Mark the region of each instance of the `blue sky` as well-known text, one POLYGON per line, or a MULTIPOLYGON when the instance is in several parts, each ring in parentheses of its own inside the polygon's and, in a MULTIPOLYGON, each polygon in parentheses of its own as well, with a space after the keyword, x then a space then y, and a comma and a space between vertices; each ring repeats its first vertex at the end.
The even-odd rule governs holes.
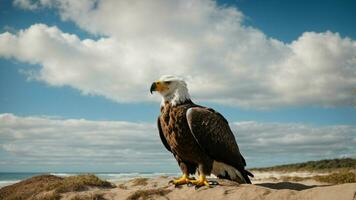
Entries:
MULTIPOLYGON (((355 82, 352 74, 356 74, 355 47, 356 29, 353 21, 356 4, 352 1, 264 1, 243 0, 215 2, 204 1, 192 6, 193 11, 187 9, 188 14, 202 13, 193 26, 188 22, 169 17, 163 12, 162 16, 151 16, 159 18, 166 17, 169 24, 177 23, 177 29, 167 25, 166 21, 154 23, 139 16, 131 19, 138 21, 118 22, 106 19, 102 7, 86 9, 85 2, 78 10, 83 16, 71 12, 74 6, 68 7, 61 5, 61 1, 51 1, 51 5, 38 2, 27 4, 22 1, 3 1, 0 5, 0 49, 0 94, 0 111, 4 124, 0 132, 2 139, 0 171, 11 171, 10 166, 16 171, 125 171, 126 166, 138 171, 154 171, 163 161, 152 161, 152 166, 145 161, 147 167, 132 167, 136 164, 144 161, 141 156, 121 167, 114 167, 104 161, 102 165, 88 166, 90 158, 69 166, 62 163, 66 154, 61 154, 57 160, 49 159, 50 155, 39 156, 28 147, 25 152, 34 157, 23 164, 13 165, 23 158, 25 150, 20 148, 23 144, 40 139, 41 134, 52 134, 52 132, 26 133, 31 127, 22 128, 26 121, 41 121, 41 126, 46 127, 40 119, 48 122, 48 128, 53 126, 53 120, 66 127, 66 120, 73 120, 81 125, 81 119, 94 123, 124 121, 135 123, 135 127, 154 123, 159 112, 159 98, 149 96, 148 91, 151 82, 167 72, 185 76, 192 87, 191 92, 197 103, 213 107, 227 117, 230 123, 253 122, 262 127, 270 127, 272 136, 274 130, 280 134, 275 137, 284 137, 281 127, 292 137, 301 137, 306 140, 321 131, 326 131, 325 136, 336 137, 326 143, 332 146, 341 138, 342 146, 355 145, 356 111, 354 105, 355 94, 350 94, 355 82), (321 62, 312 63, 304 69, 311 72, 304 76, 305 71, 297 72, 296 81, 283 85, 289 79, 281 69, 290 64, 292 69, 301 68, 296 63, 310 63, 303 59, 308 56, 321 62), (246 65, 247 76, 229 76, 223 73, 214 75, 225 63, 228 68, 246 65), (100 44, 114 53, 93 59, 113 72, 95 69, 96 61, 85 63, 86 58, 102 54, 100 44), (335 51, 314 55, 312 49, 324 49, 324 43, 334 45, 335 51), (53 26, 58 27, 49 35, 33 39, 30 30, 44 34, 53 26), (63 33, 76 35, 75 45, 69 42, 62 44, 58 38, 67 39, 63 33), (264 64, 273 71, 276 65, 282 79, 265 78, 277 72, 264 71, 264 64), (179 50, 191 41, 194 53, 187 55, 179 50), (196 41, 197 33, 214 37, 207 42, 196 41), (76 79, 58 76, 66 74, 88 74, 88 80, 81 75, 76 79), (99 47, 87 50, 92 54, 86 54, 84 39, 99 47), (220 33, 209 26, 222 26, 227 22, 231 24, 220 33), (219 58, 229 55, 241 55, 245 58, 234 58, 220 62, 219 58), (152 50, 152 41, 157 41, 157 53, 146 57, 152 50), (116 50, 123 46, 129 52, 134 49, 133 54, 128 55, 116 50), (329 55, 328 66, 321 64, 325 55, 329 55), (227 40, 223 45, 216 43, 215 37, 227 40), (76 68, 78 62, 83 63, 80 71, 69 71, 76 68), (4 32, 17 37, 15 44, 4 32), (350 61, 339 66, 331 65, 344 60, 350 61), (68 68, 58 67, 55 63, 68 64, 68 68), (300 47, 306 49, 305 54, 298 55, 300 47), (22 133, 24 139, 10 134, 22 133), (285 51, 296 53, 296 58, 292 57, 285 51), (125 66, 119 71, 115 70, 116 65, 125 66), (198 80, 200 72, 205 70, 202 79, 198 80), (20 124, 10 126, 11 119, 20 124), (316 78, 321 81, 315 83, 308 80, 316 78), (209 53, 217 57, 209 61, 209 53), (94 23, 85 20, 93 16, 94 23), (17 35, 19 30, 25 30, 23 35, 17 35), (168 38, 160 47, 162 38, 168 38), (76 49, 78 45, 84 45, 81 50, 76 49), (165 48, 174 49, 168 54, 165 48), (241 44, 244 39, 252 42, 241 44), (180 32, 184 28, 193 31, 180 32), (100 81, 108 76, 108 82, 100 81), (341 78, 344 82, 332 82, 341 78), (216 87, 218 92, 209 92, 216 87), (262 94, 257 99, 253 94, 262 94), (92 16, 94 9, 99 13, 92 16), (223 52, 217 56, 215 51, 223 52), (147 31, 143 35, 138 31, 147 31), (234 9, 233 14, 227 9, 234 9), (225 90, 225 85, 232 89, 225 90), (242 46, 248 50, 241 51, 242 46), (149 62, 154 64, 142 66, 149 62), (262 69, 253 67, 261 65, 262 69), (46 25, 40 27, 33 24, 46 25), (307 91, 315 86, 315 90, 307 91), (276 82, 283 84, 275 86, 276 82), (116 88, 120 86, 127 89, 116 88), (271 87, 277 88, 269 91, 271 87)), ((342 149, 336 144, 334 153, 321 154, 326 144, 322 140, 313 145, 318 146, 317 153, 306 156, 297 153, 293 156, 293 148, 282 149, 277 158, 261 161, 265 155, 246 146, 250 142, 268 132, 255 135, 259 131, 250 126, 240 133, 252 136, 239 146, 246 147, 246 155, 250 167, 302 161, 311 159, 346 156, 355 156, 355 150, 351 148, 342 149)), ((159 141, 154 140, 152 144, 158 144, 154 152, 168 160, 169 164, 157 170, 173 171, 178 169, 169 154, 160 149, 159 141)), ((125 9, 140 12, 142 7, 135 8, 118 5, 117 12, 124 11, 122 15, 113 17, 124 18, 125 9)), ((96 149, 84 144, 77 144, 84 146, 82 152, 96 149)), ((70 147, 64 139, 63 152, 70 147)), ((237 124, 236 132, 239 139, 239 127, 247 124, 237 124)), ((171 9, 165 3, 160 9, 171 9)), ((156 137, 154 128, 150 137, 156 137)), ((153 3, 147 10, 155 8, 153 3)))

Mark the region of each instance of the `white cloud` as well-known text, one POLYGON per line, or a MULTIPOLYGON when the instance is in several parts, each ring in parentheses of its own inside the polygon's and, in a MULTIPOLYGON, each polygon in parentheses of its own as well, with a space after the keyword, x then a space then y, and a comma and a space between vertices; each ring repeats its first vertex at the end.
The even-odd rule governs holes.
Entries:
MULTIPOLYGON (((63 170, 72 169, 76 166, 83 166, 78 170, 84 170, 91 166, 96 170, 119 171, 146 170, 178 171, 177 165, 172 155, 161 144, 155 124, 137 123, 118 121, 93 121, 82 119, 66 119, 34 116, 22 117, 11 114, 0 114, 0 170, 6 170, 24 167, 28 170, 41 166, 41 170, 48 170, 55 166, 59 167, 63 170)), ((356 127, 339 125, 318 127, 302 124, 261 123, 257 122, 230 123, 235 133, 237 141, 243 154, 247 159, 248 167, 270 165, 281 163, 302 161, 314 159, 331 158, 343 156, 356 156, 355 144, 356 127)))
POLYGON ((40 9, 40 8, 49 6, 54 2, 51 0, 13 0, 13 5, 26 10, 33 10, 40 9))
POLYGON ((34 2, 32 2, 29 0, 14 0, 13 3, 13 5, 17 6, 23 9, 32 10, 38 9, 39 4, 34 2))
POLYGON ((356 151, 354 147, 356 144, 356 127, 354 126, 341 125, 325 126, 318 127, 306 124, 284 123, 261 123, 252 121, 250 122, 245 122, 233 123, 232 128, 237 135, 237 139, 240 143, 241 148, 245 151, 248 158, 254 161, 256 165, 264 165, 267 161, 270 166, 274 162, 278 163, 295 162, 302 160, 315 160, 323 158, 331 158, 347 156, 348 157, 356 157, 356 151))
POLYGON ((174 165, 176 161, 170 156, 161 143, 154 125, 145 123, 135 123, 120 121, 92 121, 81 119, 66 119, 43 117, 21 117, 10 114, 0 114, 0 153, 3 166, 0 165, 0 169, 4 170, 4 166, 10 166, 19 167, 20 160, 25 166, 42 166, 45 168, 54 165, 58 165, 69 169, 74 165, 104 165, 106 170, 128 170, 128 165, 134 169, 145 169, 144 163, 149 162, 151 166, 155 166, 159 168, 158 164, 167 163, 165 167, 174 165))
POLYGON ((247 121, 245 122, 235 122, 230 124, 239 145, 241 151, 251 166, 270 166, 289 163, 295 163, 310 160, 316 160, 336 158, 347 157, 351 157, 356 158, 356 150, 354 147, 356 144, 356 126, 342 125, 314 126, 309 124, 295 123, 264 123, 253 121, 247 121))
POLYGON ((356 83, 356 42, 349 38, 342 38, 338 33, 326 32, 322 33, 306 32, 290 44, 286 44, 274 38, 269 38, 260 30, 243 25, 244 15, 234 7, 220 7, 213 1, 204 0, 198 1, 125 1, 108 0, 104 1, 82 1, 55 0, 36 3, 37 7, 48 7, 57 9, 62 19, 72 21, 85 31, 100 36, 98 40, 80 39, 75 35, 65 33, 55 27, 51 27, 41 24, 36 24, 16 34, 4 33, 0 35, 0 56, 7 58, 14 58, 21 61, 41 65, 41 70, 29 73, 34 77, 51 85, 60 86, 67 85, 78 89, 86 94, 101 95, 119 102, 150 101, 154 98, 148 95, 148 88, 151 82, 163 74, 176 74, 187 78, 192 95, 200 100, 245 107, 256 107, 261 108, 277 106, 300 105, 334 106, 345 105, 352 105, 355 98, 354 90, 356 83))

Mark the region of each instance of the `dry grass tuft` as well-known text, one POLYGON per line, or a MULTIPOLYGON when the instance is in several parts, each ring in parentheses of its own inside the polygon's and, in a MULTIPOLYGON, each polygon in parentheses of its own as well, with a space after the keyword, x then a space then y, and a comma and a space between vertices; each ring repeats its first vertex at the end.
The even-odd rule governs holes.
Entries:
POLYGON ((127 200, 141 200, 156 199, 153 197, 158 196, 164 196, 172 191, 168 189, 164 189, 160 188, 159 189, 155 189, 141 190, 136 191, 127 198, 127 200))
POLYGON ((41 193, 37 195, 36 195, 31 199, 38 200, 59 200, 61 196, 59 193, 56 193, 52 191, 44 193, 43 194, 41 193))
MULTIPOLYGON (((37 199, 36 195, 42 192, 51 190, 47 188, 52 187, 57 184, 63 180, 63 178, 51 175, 43 175, 41 176, 36 176, 31 178, 9 186, 4 187, 0 189, 0 199, 6 200, 27 199, 37 199)), ((53 199, 57 199, 55 198, 53 197, 53 199)), ((46 199, 50 199, 52 198, 48 198, 46 199)))
POLYGON ((101 195, 103 194, 92 194, 90 195, 77 195, 71 198, 71 200, 107 200, 101 195))
POLYGON ((120 184, 116 186, 121 189, 126 190, 129 188, 123 184, 120 184))
POLYGON ((309 162, 291 164, 274 166, 272 167, 257 168, 253 168, 250 170, 265 171, 280 171, 284 172, 305 171, 323 171, 344 170, 351 170, 355 169, 356 163, 356 159, 350 158, 344 158, 340 159, 321 160, 317 161, 307 161, 309 162))
POLYGON ((148 183, 147 184, 148 178, 136 178, 132 180, 131 179, 132 185, 133 186, 146 186, 148 183))
MULTIPOLYGON (((313 177, 306 177, 290 176, 283 176, 282 175, 281 180, 285 182, 288 181, 298 182, 310 179, 313 177)), ((278 180, 277 178, 276 180, 278 180)))
POLYGON ((336 184, 351 183, 355 183, 356 181, 356 174, 352 172, 351 172, 343 171, 345 172, 341 172, 333 173, 328 175, 322 176, 314 176, 313 179, 314 179, 321 182, 336 184))
POLYGON ((97 187, 110 188, 114 187, 112 184, 106 181, 103 181, 93 175, 85 175, 73 176, 64 178, 51 175, 39 175, 41 176, 36 176, 12 185, 4 187, 0 189, 0 200, 20 200, 24 199, 29 200, 36 200, 40 199, 49 200, 56 200, 60 199, 60 194, 62 193, 74 191, 81 191, 86 189, 89 187, 97 187))
POLYGON ((280 178, 284 181, 291 181, 298 182, 306 180, 315 180, 321 182, 335 184, 351 183, 355 183, 356 181, 356 175, 354 172, 350 171, 339 171, 341 172, 336 172, 326 175, 319 175, 310 177, 306 177, 288 176, 284 176, 280 178))
POLYGON ((63 181, 60 182, 55 185, 54 184, 53 190, 54 188, 56 192, 61 193, 76 191, 81 191, 85 190, 89 187, 97 187, 110 188, 114 187, 110 182, 104 181, 100 179, 94 175, 80 175, 76 176, 72 176, 64 178, 63 181))

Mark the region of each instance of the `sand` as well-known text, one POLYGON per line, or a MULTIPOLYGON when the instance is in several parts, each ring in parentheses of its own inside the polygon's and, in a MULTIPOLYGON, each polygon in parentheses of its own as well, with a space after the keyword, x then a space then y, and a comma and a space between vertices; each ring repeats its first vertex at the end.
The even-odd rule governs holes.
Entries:
POLYGON ((88 191, 64 194, 63 199, 70 199, 77 195, 91 197, 89 196, 99 195, 106 199, 122 200, 127 199, 159 199, 182 200, 194 199, 195 200, 213 200, 246 199, 281 199, 279 200, 288 199, 304 199, 327 200, 356 200, 356 183, 343 184, 337 185, 327 185, 320 183, 312 184, 312 182, 301 183, 285 182, 276 182, 253 184, 238 184, 234 182, 219 180, 220 185, 211 188, 203 187, 198 189, 186 185, 179 187, 167 184, 172 177, 157 177, 159 178, 143 179, 136 181, 134 180, 116 183, 117 188, 100 190, 101 189, 93 189, 88 191))
POLYGON ((356 200, 356 183, 351 183, 335 185, 330 185, 310 180, 299 182, 284 182, 277 179, 272 179, 268 176, 263 179, 259 178, 258 181, 252 180, 254 184, 240 184, 230 181, 218 179, 212 179, 219 182, 219 185, 210 188, 206 187, 196 188, 192 186, 185 185, 177 187, 168 183, 174 177, 137 178, 130 180, 117 182, 113 185, 107 182, 99 183, 96 177, 90 176, 90 179, 79 178, 71 179, 71 182, 67 177, 66 188, 59 193, 52 193, 58 187, 51 187, 51 190, 45 190, 40 188, 48 188, 49 184, 53 186, 60 182, 62 183, 63 179, 59 177, 48 175, 43 175, 25 180, 13 185, 0 189, 0 199, 13 199, 12 194, 21 195, 14 199, 29 199, 34 200, 41 199, 84 200, 127 200, 144 199, 195 200, 207 200, 252 199, 277 199, 282 200, 286 199, 291 200, 303 199, 314 200, 356 200), (83 187, 74 187, 76 180, 91 180, 83 187), (89 184, 90 181, 97 184, 89 184))

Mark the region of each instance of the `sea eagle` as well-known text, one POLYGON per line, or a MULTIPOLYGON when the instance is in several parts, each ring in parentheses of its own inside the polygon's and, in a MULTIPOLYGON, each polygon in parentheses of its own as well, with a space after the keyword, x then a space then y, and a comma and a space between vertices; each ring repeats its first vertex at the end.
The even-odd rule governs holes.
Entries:
POLYGON ((157 122, 160 137, 166 149, 174 155, 183 174, 181 178, 170 181, 176 185, 192 184, 197 187, 210 185, 205 177, 213 174, 220 178, 232 180, 241 183, 251 183, 249 176, 254 177, 251 173, 245 169, 246 163, 240 152, 234 136, 229 126, 227 121, 221 114, 210 108, 204 107, 193 103, 188 92, 186 81, 178 77, 170 75, 165 75, 151 84, 150 92, 156 91, 162 95, 162 99, 159 116, 157 122), (191 173, 193 176, 198 169, 199 179, 197 180, 189 178, 191 173))

